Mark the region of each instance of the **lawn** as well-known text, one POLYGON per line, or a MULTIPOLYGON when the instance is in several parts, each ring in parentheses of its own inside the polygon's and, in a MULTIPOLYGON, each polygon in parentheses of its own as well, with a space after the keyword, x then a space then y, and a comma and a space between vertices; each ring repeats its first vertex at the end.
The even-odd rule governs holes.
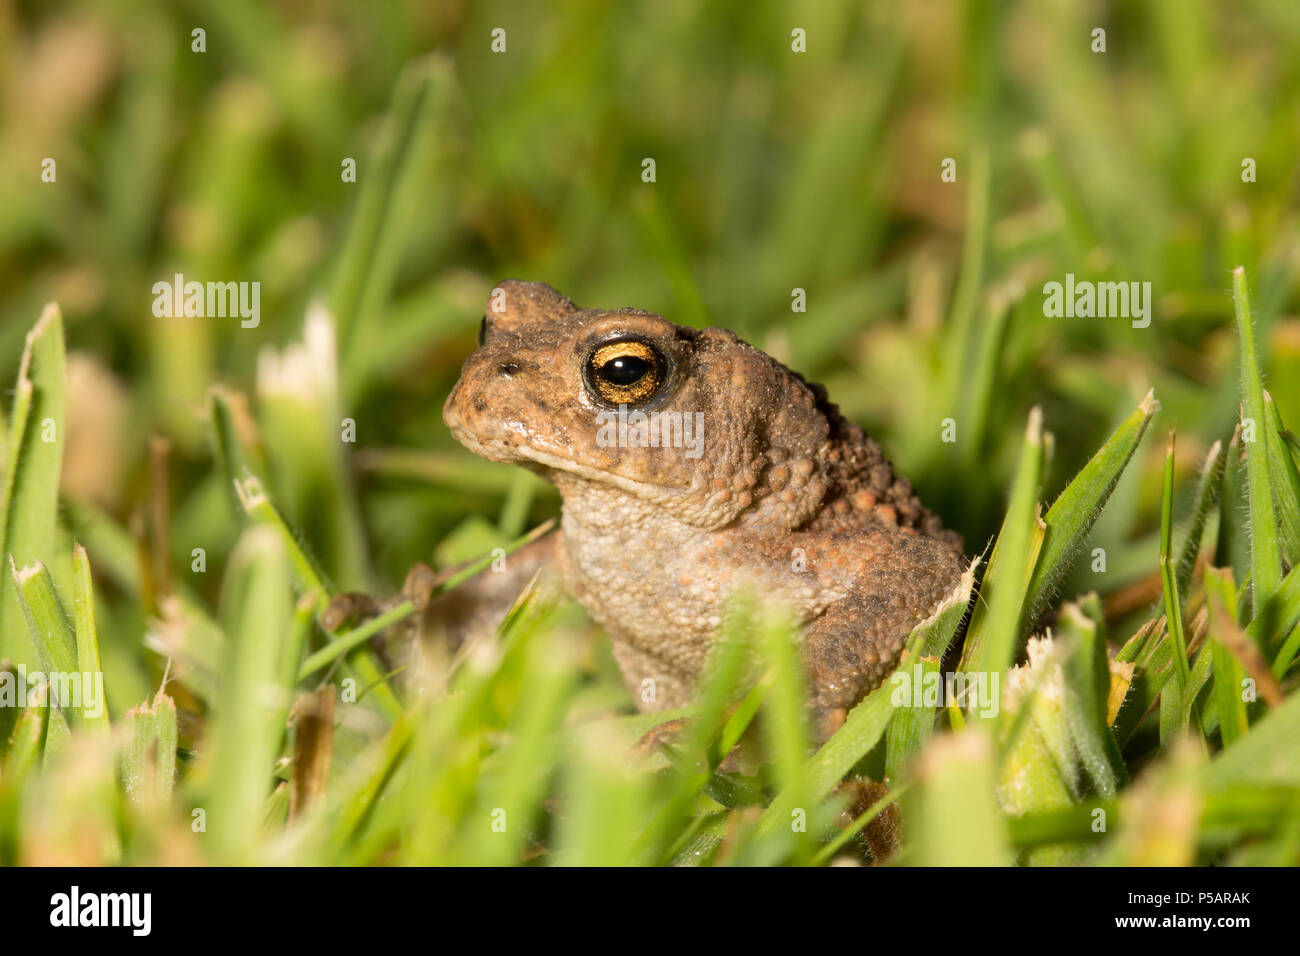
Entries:
POLYGON ((1300 864, 1300 438, 1300 165, 1300 8, 1292 0, 1080 2, 527 3, 90 1, 6 4, 0 18, 0 697, 0 864, 998 864, 1300 864), (497 635, 436 662, 417 693, 368 640, 405 611, 327 631, 321 613, 339 592, 395 593, 412 563, 483 566, 560 512, 555 490, 529 472, 477 459, 451 438, 440 416, 497 280, 547 281, 583 306, 646 308, 683 325, 727 327, 816 382, 879 442, 932 510, 963 535, 972 568, 951 600, 914 630, 897 677, 866 698, 822 747, 810 743, 796 633, 755 595, 736 594, 697 703, 671 715, 638 714, 603 634, 578 605, 542 587, 525 589, 497 635), (955 668, 998 681, 997 708, 895 693, 955 668), (681 716, 685 729, 647 756, 629 750, 655 723, 681 716), (78 697, 32 679, 36 672, 78 677, 78 697), (741 770, 724 760, 740 740, 756 757, 741 770), (186 314, 187 282, 201 282, 203 303, 186 314))

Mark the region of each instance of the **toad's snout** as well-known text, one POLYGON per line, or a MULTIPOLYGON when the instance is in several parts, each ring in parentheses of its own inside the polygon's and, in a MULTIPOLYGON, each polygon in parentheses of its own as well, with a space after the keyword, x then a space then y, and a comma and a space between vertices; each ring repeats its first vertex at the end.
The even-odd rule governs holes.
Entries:
POLYGON ((549 418, 563 389, 558 370, 542 362, 534 349, 522 342, 506 340, 488 343, 474 352, 464 364, 460 377, 445 401, 442 412, 443 421, 458 441, 482 457, 506 461, 519 460, 521 447, 539 441, 545 444, 549 418))

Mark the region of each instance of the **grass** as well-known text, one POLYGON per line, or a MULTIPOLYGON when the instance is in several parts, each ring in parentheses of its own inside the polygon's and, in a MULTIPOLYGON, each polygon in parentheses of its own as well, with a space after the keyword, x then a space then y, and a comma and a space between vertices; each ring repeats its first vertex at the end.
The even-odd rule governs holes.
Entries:
POLYGON ((366 13, 328 2, 308 16, 273 4, 189 2, 171 10, 88 3, 19 14, 14 40, 26 54, 0 76, 13 92, 23 71, 77 63, 80 82, 6 114, 0 197, 0 374, 14 385, 0 420, 0 864, 79 863, 820 865, 887 854, 889 864, 1300 864, 1300 470, 1300 324, 1293 270, 1300 257, 1292 169, 1300 91, 1300 19, 1286 0, 1255 0, 1234 11, 1135 4, 1107 13, 1109 53, 1089 51, 1092 22, 1073 5, 981 4, 936 18, 859 4, 591 7, 558 15, 491 2, 446 9, 409 1, 366 13), (447 437, 438 417, 493 280, 512 274, 547 280, 585 304, 644 306, 687 324, 724 324, 806 373, 879 439, 928 504, 965 535, 972 566, 951 600, 914 631, 894 680, 865 698, 824 745, 810 745, 795 634, 776 607, 738 595, 695 705, 666 715, 639 715, 603 636, 576 605, 533 585, 494 637, 432 664, 417 695, 372 652, 369 637, 411 611, 402 603, 360 628, 327 630, 320 613, 340 590, 391 594, 411 562, 484 567, 558 512, 550 486, 472 458, 447 437), (262 322, 151 316, 149 288, 178 271, 193 279, 261 281, 262 322), (1039 288, 1068 274, 1095 281, 1151 281, 1153 323, 1044 317, 1039 288), (53 688, 5 701, 4 690, 35 670, 102 674, 108 706, 51 698, 53 688), (998 686, 993 702, 895 695, 903 676, 931 688, 947 661, 998 686), (684 728, 650 756, 628 750, 661 719, 684 728), (808 29, 809 53, 788 53, 792 26, 808 29), (33 178, 46 155, 58 160, 57 182, 33 178), (193 25, 207 25, 207 53, 190 52, 193 25), (487 47, 494 26, 508 29, 508 54, 487 47), (956 158, 957 182, 939 180, 942 158, 956 158), (809 311, 791 314, 792 289, 806 290, 809 311), (644 157, 656 158, 657 182, 641 182, 644 157))

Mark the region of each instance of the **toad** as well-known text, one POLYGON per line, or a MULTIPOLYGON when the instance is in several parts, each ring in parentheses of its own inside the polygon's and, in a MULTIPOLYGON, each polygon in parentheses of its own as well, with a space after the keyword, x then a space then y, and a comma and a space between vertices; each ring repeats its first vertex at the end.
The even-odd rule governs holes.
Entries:
POLYGON ((512 556, 512 575, 490 575, 469 593, 479 607, 458 612, 482 626, 499 620, 521 583, 539 563, 552 565, 562 582, 608 634, 626 682, 643 711, 687 705, 715 640, 729 594, 742 585, 783 598, 801 623, 812 723, 822 740, 842 723, 849 709, 890 674, 911 631, 955 589, 964 568, 960 538, 922 505, 907 479, 897 474, 877 443, 840 415, 823 390, 726 330, 681 327, 658 315, 634 309, 581 309, 548 285, 508 279, 493 288, 479 342, 445 404, 442 417, 456 439, 480 457, 530 468, 557 486, 564 505, 560 528, 512 556), (494 612, 480 607, 489 590, 506 599, 494 612))

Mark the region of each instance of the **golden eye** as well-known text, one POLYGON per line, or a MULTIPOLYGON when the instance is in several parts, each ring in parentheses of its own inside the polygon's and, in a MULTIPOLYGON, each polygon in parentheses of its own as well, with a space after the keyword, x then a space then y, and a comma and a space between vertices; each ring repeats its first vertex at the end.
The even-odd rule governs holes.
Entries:
POLYGON ((647 343, 635 340, 625 340, 604 344, 593 350, 586 363, 587 378, 590 386, 603 402, 613 405, 642 403, 654 395, 666 381, 668 368, 666 360, 659 351, 647 343))

